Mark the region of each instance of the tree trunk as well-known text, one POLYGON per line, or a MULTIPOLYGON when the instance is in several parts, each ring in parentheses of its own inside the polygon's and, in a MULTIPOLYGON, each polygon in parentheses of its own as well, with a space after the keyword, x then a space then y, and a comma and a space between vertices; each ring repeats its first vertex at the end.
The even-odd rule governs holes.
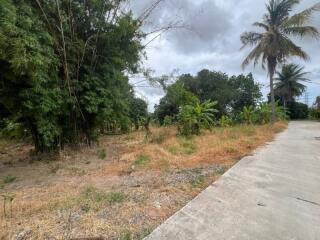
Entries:
POLYGON ((271 119, 270 121, 272 125, 275 123, 276 119, 276 110, 275 101, 274 84, 274 75, 277 63, 277 61, 275 57, 268 57, 268 69, 270 81, 270 92, 271 104, 272 110, 271 119))

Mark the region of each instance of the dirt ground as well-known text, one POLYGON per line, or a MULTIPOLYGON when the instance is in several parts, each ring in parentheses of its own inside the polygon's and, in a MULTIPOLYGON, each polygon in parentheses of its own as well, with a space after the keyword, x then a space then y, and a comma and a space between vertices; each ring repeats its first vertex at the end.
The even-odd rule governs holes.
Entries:
POLYGON ((288 123, 280 122, 271 127, 267 125, 261 126, 237 126, 226 128, 217 128, 192 138, 178 137, 175 127, 152 129, 153 135, 146 139, 144 132, 137 132, 119 136, 107 136, 100 139, 98 145, 90 148, 67 149, 57 154, 37 156, 32 155, 32 146, 26 143, 22 143, 0 140, 0 239, 118 239, 122 240, 141 239, 146 236, 156 227, 182 207, 213 182, 242 157, 249 154, 258 147, 273 139, 274 135, 286 128, 288 123))

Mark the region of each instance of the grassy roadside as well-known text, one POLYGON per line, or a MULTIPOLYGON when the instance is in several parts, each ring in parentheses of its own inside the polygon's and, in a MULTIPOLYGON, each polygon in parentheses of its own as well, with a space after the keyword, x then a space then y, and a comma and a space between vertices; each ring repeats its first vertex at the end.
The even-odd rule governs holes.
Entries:
POLYGON ((52 237, 59 239, 69 239, 79 237, 93 237, 102 236, 108 239, 141 239, 189 201, 215 180, 242 157, 249 154, 258 147, 273 139, 276 134, 285 129, 288 123, 280 122, 271 127, 267 125, 259 126, 235 126, 227 128, 216 128, 201 135, 190 138, 177 137, 175 127, 152 129, 153 135, 146 141, 143 132, 137 132, 122 136, 103 137, 97 147, 73 150, 68 149, 52 160, 45 157, 39 161, 29 156, 30 146, 15 146, 3 144, 1 148, 0 160, 1 168, 0 174, 2 203, 6 205, 6 214, 0 209, 0 239, 9 239, 17 234, 25 235, 25 239, 44 239, 52 237))

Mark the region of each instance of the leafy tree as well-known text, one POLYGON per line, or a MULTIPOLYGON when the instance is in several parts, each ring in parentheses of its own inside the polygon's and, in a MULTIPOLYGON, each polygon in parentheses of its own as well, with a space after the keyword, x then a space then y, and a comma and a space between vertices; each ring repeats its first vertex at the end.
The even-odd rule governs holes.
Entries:
POLYGON ((232 89, 234 89, 234 93, 232 97, 230 105, 231 105, 233 112, 234 115, 240 113, 244 106, 251 106, 256 107, 262 97, 261 89, 261 85, 255 82, 252 74, 251 73, 246 76, 245 75, 233 76, 232 76, 229 81, 231 85, 232 89))
POLYGON ((125 0, 110 1, 98 0, 83 1, 77 0, 34 1, 12 0, 1 0, 0 17, 0 103, 10 114, 10 119, 17 119, 31 134, 37 151, 46 151, 62 147, 67 143, 76 144, 82 142, 89 143, 94 140, 100 127, 108 123, 119 125, 123 130, 130 124, 129 111, 129 104, 131 89, 126 72, 137 72, 142 49, 141 41, 144 36, 139 29, 142 21, 134 19, 131 13, 124 11, 121 6, 125 0))
POLYGON ((287 107, 290 119, 304 119, 308 118, 309 113, 309 109, 308 105, 298 102, 289 102, 287 105, 287 107))
POLYGON ((214 114, 218 111, 214 108, 217 104, 217 102, 212 102, 209 100, 202 103, 198 102, 192 105, 186 105, 181 108, 178 116, 179 122, 179 132, 183 135, 185 135, 200 134, 200 130, 204 128, 209 128, 213 125, 214 121, 214 114))
POLYGON ((130 118, 134 125, 136 130, 138 130, 141 124, 148 116, 148 112, 147 108, 148 106, 146 102, 140 98, 132 97, 130 100, 130 104, 129 108, 130 108, 129 114, 130 118))
POLYGON ((278 64, 282 64, 288 57, 293 56, 299 57, 305 60, 309 58, 305 52, 290 39, 290 37, 303 37, 307 36, 318 37, 320 32, 314 27, 307 24, 314 12, 320 10, 320 4, 317 4, 312 7, 294 15, 290 15, 293 9, 293 7, 300 3, 300 0, 270 0, 266 7, 268 12, 264 15, 263 22, 257 22, 252 25, 262 28, 264 32, 246 32, 241 35, 241 40, 243 44, 243 47, 250 46, 255 46, 244 61, 242 65, 244 67, 253 61, 255 65, 261 60, 263 67, 267 65, 268 72, 270 80, 270 89, 272 108, 272 122, 275 122, 276 112, 276 108, 274 90, 274 75, 278 64))
POLYGON ((197 102, 198 98, 184 87, 184 83, 180 80, 177 81, 177 82, 171 85, 166 88, 166 93, 165 97, 161 99, 159 105, 155 105, 155 116, 159 121, 162 125, 164 122, 165 116, 169 116, 174 117, 179 113, 180 106, 181 107, 184 105, 193 104, 197 102))
POLYGON ((284 65, 281 71, 282 72, 277 72, 278 76, 278 77, 274 79, 276 80, 275 85, 275 94, 280 97, 283 102, 285 108, 288 102, 293 102, 295 97, 298 97, 302 95, 306 88, 306 86, 301 82, 309 82, 310 80, 304 76, 309 73, 303 71, 305 67, 300 67, 299 65, 293 64, 287 64, 289 65, 284 65))

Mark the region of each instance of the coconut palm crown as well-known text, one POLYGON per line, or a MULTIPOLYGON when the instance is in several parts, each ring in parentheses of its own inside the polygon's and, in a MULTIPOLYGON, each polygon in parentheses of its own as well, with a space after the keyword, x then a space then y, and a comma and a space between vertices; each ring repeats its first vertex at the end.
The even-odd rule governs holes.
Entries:
POLYGON ((241 40, 243 44, 243 48, 247 46, 253 47, 253 49, 245 59, 242 64, 243 68, 252 62, 256 65, 261 61, 263 68, 267 67, 268 73, 270 80, 270 92, 272 107, 272 122, 274 122, 276 117, 275 109, 274 88, 273 78, 278 64, 284 64, 287 58, 293 56, 308 60, 309 58, 308 54, 300 47, 295 44, 291 38, 292 37, 304 37, 309 36, 317 38, 319 37, 319 32, 315 27, 309 24, 313 13, 320 10, 320 3, 317 4, 301 12, 295 14, 291 14, 295 6, 299 4, 302 0, 269 0, 266 6, 267 12, 264 16, 262 22, 254 22, 254 26, 262 28, 263 31, 259 32, 246 32, 241 35, 241 40))
POLYGON ((310 80, 305 76, 309 73, 308 72, 304 72, 304 67, 294 64, 288 64, 283 66, 281 72, 277 72, 277 76, 275 79, 275 94, 282 98, 283 103, 286 108, 286 103, 294 101, 294 98, 302 95, 306 88, 306 85, 302 84, 305 82, 310 82, 310 80))

